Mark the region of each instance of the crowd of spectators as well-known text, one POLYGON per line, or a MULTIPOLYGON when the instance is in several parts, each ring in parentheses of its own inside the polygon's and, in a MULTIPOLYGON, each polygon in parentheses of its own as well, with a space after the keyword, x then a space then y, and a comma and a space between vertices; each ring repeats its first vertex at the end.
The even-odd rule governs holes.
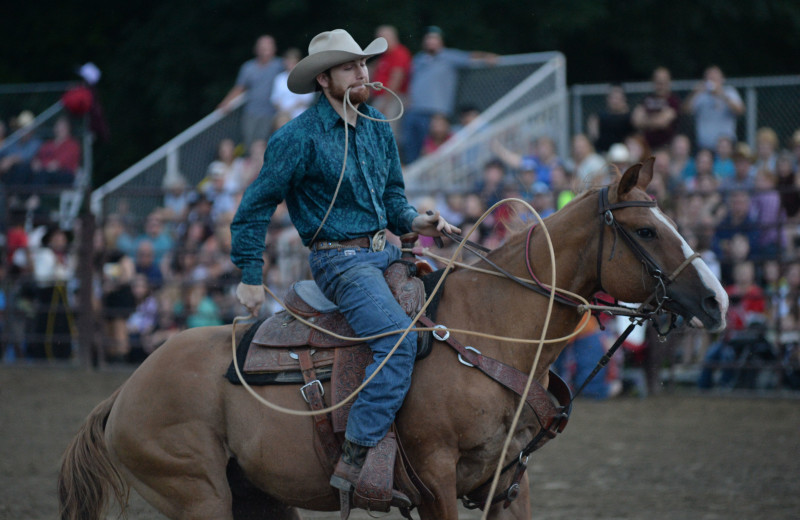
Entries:
MULTIPOLYGON (((475 241, 493 249, 502 243, 508 228, 532 218, 518 203, 504 203, 478 226, 485 210, 506 197, 526 200, 544 217, 565 206, 580 190, 611 182, 619 171, 652 155, 656 158, 654 177, 648 190, 721 280, 731 299, 728 330, 719 339, 697 331, 683 331, 668 341, 668 365, 706 366, 698 381, 701 386, 758 384, 740 369, 749 360, 784 361, 783 383, 798 385, 800 353, 800 130, 782 144, 773 128, 759 129, 754 149, 737 139, 736 124, 745 107, 739 92, 727 85, 719 67, 709 67, 695 89, 684 100, 671 91, 670 71, 661 66, 652 73, 652 91, 632 106, 620 84, 609 87, 605 108, 587 118, 585 132, 573 135, 570 150, 559 150, 550 135, 535 136, 526 149, 514 150, 497 138, 488 144, 495 157, 480 167, 473 189, 462 194, 444 191, 412 200, 420 211, 437 208, 475 241), (679 133, 679 122, 693 121, 695 134, 679 133), (763 342, 744 341, 756 335, 763 342)), ((230 260, 230 224, 243 192, 259 172, 269 134, 313 103, 313 96, 296 96, 286 89, 286 76, 301 55, 292 48, 278 59, 274 39, 262 35, 255 44, 256 57, 243 65, 234 87, 219 105, 224 111, 242 91, 260 99, 246 104, 241 139, 222 138, 201 182, 191 185, 182 175, 171 173, 163 180, 164 196, 159 207, 142 219, 132 198, 101 219, 94 237, 92 302, 104 325, 97 330, 96 351, 105 362, 139 362, 179 329, 226 323, 244 313, 233 294, 239 276, 230 260)), ((30 216, 35 209, 19 200, 5 229, 5 258, 0 277, 29 281, 0 294, 0 312, 19 312, 26 320, 5 320, 6 356, 68 357, 72 325, 67 305, 76 270, 72 236, 52 227, 36 227, 30 216), (43 274, 41 265, 57 266, 43 274)), ((375 30, 389 42, 389 51, 373 62, 373 79, 388 85, 406 102, 406 116, 395 130, 405 163, 435 150, 478 113, 470 106, 456 118, 454 103, 456 70, 476 59, 493 64, 495 55, 446 49, 442 29, 428 27, 419 54, 413 57, 390 25, 375 30)), ((70 133, 70 118, 62 117, 53 125, 52 138, 44 142, 32 132, 0 154, 0 179, 4 183, 62 184, 70 182, 80 164, 80 148, 70 133)), ((264 282, 280 296, 295 279, 308 278, 305 251, 284 207, 280 205, 268 230, 264 282)), ((572 346, 559 365, 572 375, 585 373, 584 357, 572 346)), ((595 395, 610 396, 619 389, 619 367, 612 366, 595 395)), ((610 343, 613 321, 605 330, 594 329, 584 335, 595 345, 610 343)), ((391 118, 394 97, 378 92, 372 100, 391 118)), ((33 115, 23 112, 11 126, 24 128, 33 115)), ((641 353, 634 347, 628 361, 642 362, 641 353)), ((657 389, 659 376, 650 377, 650 391, 657 389)), ((665 360, 657 357, 649 365, 657 370, 665 360)), ((454 247, 448 243, 440 254, 446 257, 454 247)), ((280 309, 273 302, 264 314, 280 309)))

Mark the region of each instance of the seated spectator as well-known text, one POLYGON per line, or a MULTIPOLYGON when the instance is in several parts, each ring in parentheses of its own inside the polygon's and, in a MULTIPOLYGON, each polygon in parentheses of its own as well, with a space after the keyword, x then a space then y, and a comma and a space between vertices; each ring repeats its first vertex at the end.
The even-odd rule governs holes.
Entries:
POLYGON ((652 151, 642 133, 632 133, 625 138, 624 143, 627 147, 629 151, 631 164, 642 162, 652 155, 652 151))
POLYGON ((188 328, 223 325, 219 308, 215 301, 209 295, 204 281, 193 282, 190 291, 188 305, 187 321, 186 324, 188 328))
POLYGON ((197 189, 202 192, 206 191, 206 187, 211 181, 214 173, 222 176, 225 190, 230 193, 237 193, 243 191, 244 187, 244 160, 236 155, 236 146, 233 140, 229 138, 224 138, 219 143, 217 153, 217 158, 208 165, 206 177, 198 184, 197 189))
MULTIPOLYGON (((551 170, 551 187, 547 191, 551 192, 554 199, 554 209, 557 210, 562 208, 574 198, 577 190, 577 184, 571 171, 567 169, 562 165, 558 165, 551 170)), ((534 193, 535 196, 541 193, 534 193)))
POLYGON ((792 153, 785 151, 778 156, 776 163, 776 181, 781 200, 781 205, 788 219, 794 219, 800 211, 800 179, 794 166, 792 153))
POLYGON ((451 126, 449 121, 445 115, 441 114, 436 114, 431 117, 430 122, 429 130, 423 141, 422 150, 421 155, 428 155, 433 153, 443 144, 452 137, 451 126))
POLYGON ((595 175, 602 174, 605 170, 605 161, 600 155, 596 153, 594 147, 588 137, 584 134, 575 134, 572 139, 572 153, 573 169, 576 179, 581 186, 590 186, 595 175))
POLYGON ((135 270, 137 274, 141 274, 145 276, 150 286, 156 288, 160 287, 164 281, 162 271, 159 265, 155 260, 155 252, 153 244, 149 239, 143 239, 138 242, 135 258, 135 270))
POLYGON ((697 148, 714 149, 718 138, 724 135, 736 140, 736 119, 745 112, 745 106, 737 90, 733 87, 725 84, 725 78, 719 66, 712 66, 705 69, 703 81, 698 83, 684 104, 684 110, 695 115, 696 141, 697 148))
POLYGON ((743 262, 734 266, 733 283, 725 287, 730 301, 727 317, 727 326, 724 338, 709 348, 704 363, 704 367, 698 382, 700 388, 708 389, 717 384, 723 387, 733 387, 736 382, 737 372, 732 365, 737 361, 749 359, 757 355, 761 357, 771 351, 771 347, 763 337, 763 329, 766 317, 766 300, 764 292, 755 282, 755 269, 752 262, 743 262), (715 365, 723 364, 718 382, 714 380, 715 365), (750 333, 761 331, 761 333, 754 335, 750 333))
POLYGON ((635 130, 631 121, 631 111, 628 104, 626 94, 622 86, 616 84, 610 86, 606 98, 606 104, 604 110, 590 116, 587 121, 587 134, 592 141, 598 153, 604 154, 609 150, 612 144, 621 142, 635 130))
POLYGON ((758 171, 755 180, 755 190, 751 199, 752 211, 759 230, 759 235, 754 258, 763 259, 772 258, 778 255, 785 246, 783 239, 783 227, 785 223, 785 213, 782 208, 780 195, 776 188, 776 176, 769 170, 764 168, 758 171))
POLYGON ((160 208, 151 212, 147 217, 145 221, 145 231, 136 240, 137 244, 136 246, 138 251, 138 243, 144 241, 149 241, 153 249, 154 255, 154 262, 157 264, 161 262, 167 252, 172 250, 174 246, 174 241, 170 232, 164 224, 164 220, 162 216, 162 211, 160 208))
POLYGON ((713 169, 714 161, 712 152, 707 149, 699 149, 694 157, 695 169, 694 176, 686 180, 687 188, 691 191, 697 190, 697 186, 699 179, 708 177, 716 181, 717 177, 713 169))
POLYGON ((135 301, 135 310, 127 320, 126 325, 131 347, 128 355, 122 360, 134 363, 140 363, 147 355, 147 338, 156 328, 160 311, 157 298, 152 292, 147 276, 138 273, 132 281, 132 290, 135 301))
POLYGON ((165 176, 162 185, 164 191, 163 212, 160 214, 165 221, 175 223, 184 221, 188 213, 192 195, 185 178, 181 173, 177 172, 168 172, 165 176))
POLYGON ((793 133, 793 134, 789 144, 790 150, 794 157, 794 163, 796 168, 800 166, 800 128, 793 133))
POLYGON ((747 258, 757 245, 759 234, 758 223, 752 215, 751 197, 747 191, 738 190, 731 192, 724 206, 725 215, 716 228, 712 248, 717 256, 723 262, 730 261, 732 257, 732 239, 737 235, 744 237, 748 247, 747 258))
POLYGON ((243 174, 242 178, 243 182, 243 189, 246 189, 256 178, 258 176, 263 165, 264 157, 266 149, 266 142, 262 140, 255 140, 251 146, 248 155, 244 160, 243 167, 243 174))
POLYGON ((729 137, 725 136, 721 136, 717 141, 714 157, 714 163, 713 168, 716 175, 721 179, 725 179, 733 177, 735 173, 735 167, 733 159, 734 147, 733 140, 729 137))
POLYGON ((497 159, 494 159, 487 162, 483 168, 481 180, 477 181, 472 191, 478 194, 488 208, 502 199, 502 191, 506 175, 504 163, 497 159))
POLYGON ((657 67, 652 74, 652 91, 634 108, 631 119, 632 124, 638 131, 642 132, 650 149, 654 150, 669 146, 677 130, 680 107, 680 99, 671 91, 671 72, 665 67, 657 67))
POLYGON ((772 128, 766 127, 761 127, 756 134, 756 154, 754 168, 757 171, 762 169, 766 169, 774 173, 775 171, 779 141, 777 134, 772 128))
MULTIPOLYGON (((574 389, 583 384, 596 366, 598 361, 608 351, 607 340, 607 334, 601 329, 596 320, 590 320, 586 327, 564 348, 553 365, 554 370, 574 389)), ((596 376, 586 386, 583 391, 583 395, 589 398, 600 400, 616 396, 622 388, 619 379, 619 367, 617 357, 613 357, 610 363, 598 372, 596 376)))
POLYGON ((553 139, 547 136, 541 136, 534 141, 532 153, 528 154, 522 154, 514 152, 502 145, 499 140, 493 140, 491 144, 492 150, 507 167, 518 170, 534 170, 536 173, 536 181, 551 186, 551 171, 557 165, 561 164, 553 139))
POLYGON ((671 160, 669 169, 670 173, 670 186, 672 187, 685 184, 687 180, 695 176, 695 167, 694 160, 691 155, 691 143, 688 137, 683 134, 677 134, 673 140, 670 149, 671 160))
POLYGON ((47 185, 68 186, 73 185, 77 171, 80 165, 81 155, 81 146, 78 140, 72 136, 70 121, 66 116, 61 116, 56 121, 53 128, 54 132, 54 138, 44 142, 37 152, 31 164, 33 171, 38 174, 39 183, 47 185))
POLYGON ((10 186, 29 186, 35 184, 35 179, 30 165, 43 142, 36 136, 33 125, 35 119, 32 112, 25 110, 16 118, 16 127, 22 134, 18 140, 0 150, 0 181, 4 184, 10 186))
POLYGON ((600 178, 596 178, 596 182, 598 182, 602 185, 613 183, 621 173, 623 173, 632 165, 630 153, 626 145, 622 143, 614 143, 609 149, 608 153, 606 154, 607 170, 605 177, 600 178))
POLYGON ((215 162, 210 165, 209 170, 208 182, 204 183, 203 192, 206 198, 211 201, 211 216, 212 220, 218 219, 220 215, 235 212, 238 205, 237 191, 228 181, 224 166, 218 162, 215 162))
POLYGON ((298 116, 310 106, 315 97, 315 93, 301 94, 297 94, 289 90, 288 85, 288 77, 291 70, 295 67, 302 57, 300 50, 296 48, 288 48, 283 56, 284 70, 275 77, 270 98, 277 111, 275 118, 274 128, 276 130, 290 120, 298 116))
POLYGON ((723 178, 721 182, 721 188, 727 192, 742 190, 747 191, 751 191, 754 187, 754 181, 755 173, 753 169, 753 160, 749 147, 744 143, 738 143, 735 148, 732 158, 734 163, 734 173, 733 177, 727 178, 723 178))

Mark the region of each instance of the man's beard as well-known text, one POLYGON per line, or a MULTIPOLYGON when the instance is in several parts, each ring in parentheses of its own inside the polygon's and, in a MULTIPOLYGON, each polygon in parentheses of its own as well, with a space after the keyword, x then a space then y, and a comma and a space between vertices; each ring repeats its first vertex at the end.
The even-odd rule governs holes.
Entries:
MULTIPOLYGON (((365 102, 370 98, 370 91, 368 87, 363 87, 365 88, 350 91, 349 96, 350 102, 355 105, 365 102)), ((344 102, 344 96, 347 89, 332 84, 329 90, 329 93, 332 98, 340 102, 344 102)))

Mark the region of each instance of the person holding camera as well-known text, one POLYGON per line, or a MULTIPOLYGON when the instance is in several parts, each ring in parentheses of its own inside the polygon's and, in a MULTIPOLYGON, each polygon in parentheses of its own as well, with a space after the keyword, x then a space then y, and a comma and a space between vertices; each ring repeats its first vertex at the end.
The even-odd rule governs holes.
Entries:
POLYGON ((737 118, 745 113, 745 106, 737 90, 733 87, 725 84, 725 78, 720 68, 714 65, 706 68, 703 81, 697 85, 685 102, 684 111, 695 115, 696 143, 698 149, 715 149, 718 138, 724 135, 736 141, 736 128, 737 118))

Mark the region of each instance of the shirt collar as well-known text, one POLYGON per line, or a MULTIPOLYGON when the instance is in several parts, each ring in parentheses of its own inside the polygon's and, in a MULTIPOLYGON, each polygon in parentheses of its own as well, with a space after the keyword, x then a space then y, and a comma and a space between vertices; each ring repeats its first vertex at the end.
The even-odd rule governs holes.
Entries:
MULTIPOLYGON (((343 120, 340 116, 334 109, 325 95, 321 92, 316 108, 322 121, 323 127, 326 132, 331 130, 336 124, 343 120)), ((368 115, 366 103, 361 103, 358 108, 358 112, 368 115)))

